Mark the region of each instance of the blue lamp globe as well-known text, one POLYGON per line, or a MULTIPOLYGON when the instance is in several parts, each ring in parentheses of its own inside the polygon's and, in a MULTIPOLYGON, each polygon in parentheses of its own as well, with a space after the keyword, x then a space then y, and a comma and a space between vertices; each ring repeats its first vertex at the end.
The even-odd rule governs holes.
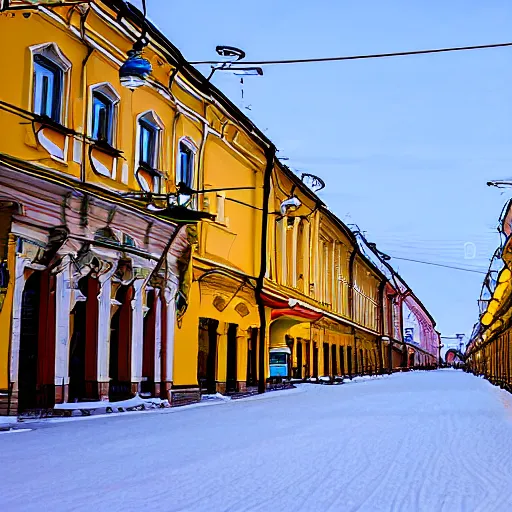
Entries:
POLYGON ((152 70, 151 63, 146 59, 142 57, 141 51, 132 49, 128 53, 128 59, 124 62, 119 71, 119 74, 121 85, 130 89, 133 90, 145 84, 148 76, 149 76, 152 70))

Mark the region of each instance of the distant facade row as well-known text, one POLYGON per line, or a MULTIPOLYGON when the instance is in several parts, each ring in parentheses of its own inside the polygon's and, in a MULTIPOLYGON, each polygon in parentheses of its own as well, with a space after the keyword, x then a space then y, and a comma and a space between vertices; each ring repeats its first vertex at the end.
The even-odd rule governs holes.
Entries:
POLYGON ((465 358, 466 369, 474 373, 483 376, 493 383, 512 391, 512 309, 511 305, 512 293, 512 221, 512 200, 505 205, 499 222, 502 244, 495 252, 481 290, 479 301, 480 316, 478 321, 475 325, 470 341, 466 347, 465 358))
POLYGON ((301 379, 382 373, 402 367, 435 367, 440 339, 431 316, 405 283, 373 247, 338 220, 305 182, 276 160, 274 146, 230 101, 184 60, 179 51, 134 8, 119 0, 93 0, 74 5, 22 7, 23 2, 5 2, 0 18, 0 40, 9 51, 1 54, 0 64, 10 75, 0 88, 0 414, 17 414, 70 401, 117 400, 139 393, 167 398, 175 404, 199 400, 202 393, 238 393, 250 388, 264 390, 269 378, 301 379), (143 36, 149 41, 143 53, 153 70, 145 85, 133 91, 121 86, 118 71, 132 45, 143 36))

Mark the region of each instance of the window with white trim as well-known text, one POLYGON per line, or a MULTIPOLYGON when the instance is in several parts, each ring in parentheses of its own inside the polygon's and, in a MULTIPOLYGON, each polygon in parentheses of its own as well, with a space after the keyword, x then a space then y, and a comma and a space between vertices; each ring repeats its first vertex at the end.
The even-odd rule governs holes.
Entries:
POLYGON ((142 189, 147 192, 159 193, 161 188, 161 173, 158 169, 160 161, 161 143, 162 133, 163 127, 158 117, 152 112, 147 112, 139 117, 138 122, 138 147, 137 156, 138 160, 137 165, 137 179, 142 189))
MULTIPOLYGON (((176 184, 178 185, 182 184, 193 190, 195 187, 195 179, 194 174, 196 146, 186 138, 184 138, 179 141, 179 152, 176 173, 176 184)), ((191 207, 195 207, 195 197, 188 195, 182 191, 179 198, 179 204, 184 206, 191 207)))
POLYGON ((194 180, 194 163, 195 149, 187 140, 181 139, 179 145, 179 159, 176 180, 177 184, 183 183, 190 188, 193 188, 194 180))
POLYGON ((54 43, 49 43, 31 48, 33 59, 33 79, 32 102, 32 109, 35 114, 48 118, 58 123, 63 123, 64 116, 65 96, 65 76, 71 67, 71 63, 66 59, 62 53, 54 43))
POLYGON ((100 84, 92 88, 91 125, 91 136, 94 140, 105 143, 111 146, 115 145, 116 126, 117 116, 117 107, 120 100, 114 89, 108 84, 100 84))

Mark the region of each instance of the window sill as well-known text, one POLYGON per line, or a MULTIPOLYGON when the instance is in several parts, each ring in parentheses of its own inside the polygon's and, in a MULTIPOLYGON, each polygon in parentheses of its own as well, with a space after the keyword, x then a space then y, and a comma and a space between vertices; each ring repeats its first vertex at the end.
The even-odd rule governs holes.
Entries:
POLYGON ((73 135, 75 132, 71 129, 54 120, 47 116, 42 116, 34 113, 34 121, 41 124, 45 127, 55 130, 55 131, 65 135, 73 135))
POLYGON ((118 157, 122 156, 123 152, 121 150, 117 149, 112 146, 107 142, 98 140, 93 140, 92 143, 92 147, 110 156, 114 157, 118 157))
POLYGON ((139 163, 138 170, 142 170, 149 173, 162 177, 165 176, 163 172, 144 163, 139 163))

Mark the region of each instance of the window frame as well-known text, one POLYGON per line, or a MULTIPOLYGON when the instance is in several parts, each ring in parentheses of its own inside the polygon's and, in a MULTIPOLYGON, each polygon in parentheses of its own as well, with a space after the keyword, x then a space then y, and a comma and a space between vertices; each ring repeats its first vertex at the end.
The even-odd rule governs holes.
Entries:
POLYGON ((163 185, 162 172, 160 169, 163 161, 163 142, 164 126, 158 115, 153 110, 149 110, 137 115, 136 124, 135 151, 134 173, 137 181, 142 190, 148 193, 160 193, 163 185), (146 162, 142 160, 142 128, 152 130, 154 134, 152 146, 150 150, 153 156, 152 162, 146 162), (147 182, 145 187, 138 174, 140 169, 151 174, 153 181, 153 191, 146 189, 151 188, 147 182))
POLYGON ((117 143, 118 112, 120 101, 120 96, 111 84, 106 82, 90 85, 89 92, 90 106, 88 124, 88 133, 91 138, 98 146, 112 149, 116 147, 117 143), (109 106, 110 110, 109 115, 109 127, 110 134, 105 140, 95 136, 95 119, 94 104, 95 96, 109 106))
MULTIPOLYGON (((196 189, 197 177, 196 167, 198 147, 190 137, 185 136, 178 139, 177 146, 176 164, 175 173, 175 183, 177 187, 182 182, 191 189, 196 189), (182 152, 181 150, 182 146, 185 147, 190 156, 189 164, 190 182, 188 183, 181 179, 182 157, 182 152)), ((181 206, 189 207, 193 209, 197 209, 197 197, 183 195, 179 202, 181 206)))
POLYGON ((47 118, 57 124, 66 125, 69 95, 69 73, 71 69, 71 63, 65 56, 55 43, 50 42, 29 47, 31 58, 31 63, 32 79, 30 83, 29 101, 30 109, 36 116, 47 118), (46 70, 54 75, 54 79, 55 85, 53 86, 51 112, 46 112, 45 109, 41 109, 42 105, 36 105, 37 92, 38 82, 36 65, 46 70), (36 112, 36 107, 38 107, 39 112, 36 112))

